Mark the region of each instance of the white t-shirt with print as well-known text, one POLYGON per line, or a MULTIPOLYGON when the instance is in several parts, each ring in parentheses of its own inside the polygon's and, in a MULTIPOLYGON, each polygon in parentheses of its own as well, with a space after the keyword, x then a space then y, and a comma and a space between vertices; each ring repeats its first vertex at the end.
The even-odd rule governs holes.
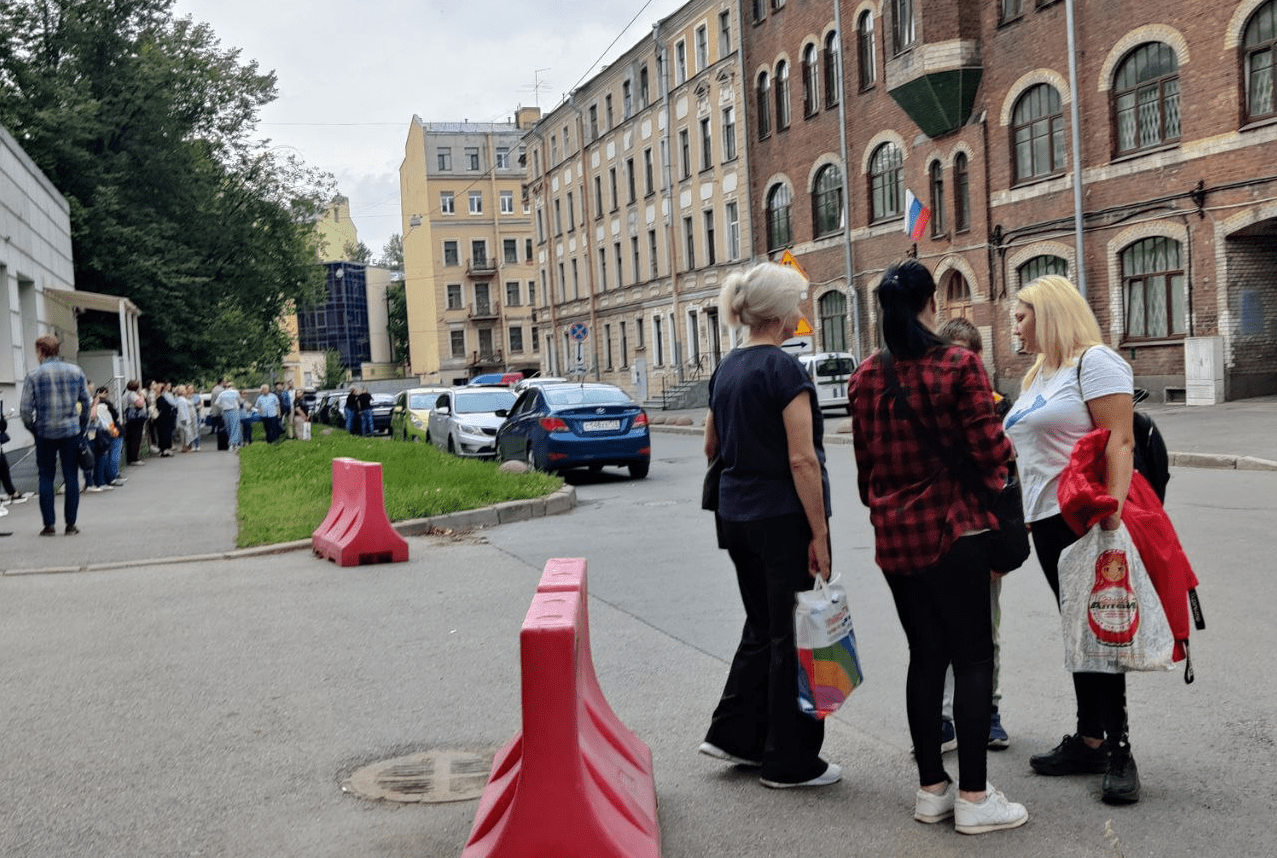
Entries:
POLYGON ((1093 346, 1084 353, 1080 388, 1076 360, 1047 376, 1040 372, 1021 394, 1004 421, 1004 429, 1016 447, 1026 520, 1031 523, 1060 513, 1057 495, 1058 481, 1077 442, 1095 428, 1085 402, 1114 393, 1133 394, 1133 372, 1124 359, 1106 346, 1093 346))

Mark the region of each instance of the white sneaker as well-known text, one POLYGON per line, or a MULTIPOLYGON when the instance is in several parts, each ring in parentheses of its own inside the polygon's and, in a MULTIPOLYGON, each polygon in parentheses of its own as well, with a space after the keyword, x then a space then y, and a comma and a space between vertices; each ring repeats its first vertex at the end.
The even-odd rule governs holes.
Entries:
POLYGON ((941 822, 954 816, 957 793, 957 786, 955 782, 949 781, 944 791, 937 794, 919 788, 916 793, 914 817, 917 821, 930 824, 941 822))
POLYGON ((83 489, 83 492, 88 493, 100 493, 102 490, 102 488, 95 486, 90 486, 83 489))
POLYGON ((743 758, 732 754, 707 741, 701 744, 698 749, 699 753, 719 760, 741 766, 757 768, 762 766, 761 761, 743 758))
POLYGON ((970 834, 978 834, 1018 827, 1028 821, 1027 809, 1021 804, 1007 801, 1005 795, 996 789, 991 783, 986 783, 986 798, 980 802, 971 802, 958 797, 955 802, 955 828, 959 833, 970 834))
POLYGON ((820 787, 834 784, 840 781, 842 776, 842 770, 837 764, 828 763, 825 772, 818 776, 803 782, 792 783, 772 781, 761 777, 760 782, 767 787, 775 789, 782 789, 808 787, 820 787))

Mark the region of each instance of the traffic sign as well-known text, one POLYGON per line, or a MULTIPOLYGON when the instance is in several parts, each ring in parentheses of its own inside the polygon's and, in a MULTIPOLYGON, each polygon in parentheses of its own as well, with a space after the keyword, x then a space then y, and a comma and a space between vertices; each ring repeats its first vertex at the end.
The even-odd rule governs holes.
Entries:
POLYGON ((809 279, 805 271, 790 250, 786 249, 778 260, 778 264, 793 268, 805 278, 809 279))
POLYGON ((579 322, 574 324, 570 327, 569 334, 572 340, 579 342, 583 341, 589 337, 588 326, 584 323, 579 322))
POLYGON ((800 317, 799 323, 796 327, 794 332, 796 336, 808 336, 813 333, 813 329, 805 317, 800 317))

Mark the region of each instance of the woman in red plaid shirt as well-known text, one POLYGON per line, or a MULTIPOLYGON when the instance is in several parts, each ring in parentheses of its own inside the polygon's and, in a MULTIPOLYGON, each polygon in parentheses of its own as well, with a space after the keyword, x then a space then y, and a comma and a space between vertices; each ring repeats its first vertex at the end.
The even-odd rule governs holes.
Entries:
POLYGON ((829 489, 823 447, 823 423, 813 382, 796 358, 779 347, 793 335, 800 318, 798 306, 808 283, 795 270, 767 262, 726 279, 718 301, 730 324, 748 327, 748 338, 721 361, 710 382, 710 409, 705 422, 706 458, 719 457, 723 465, 715 515, 719 544, 732 558, 747 618, 723 693, 699 752, 733 764, 760 768, 760 782, 770 788, 815 787, 837 783, 842 769, 819 758, 825 723, 799 711, 794 618, 795 592, 810 589, 814 575, 830 576, 829 489))
POLYGON ((935 823, 954 817, 957 831, 974 834, 1023 825, 1028 815, 1023 805, 1010 802, 986 779, 986 751, 991 709, 993 653, 987 532, 998 527, 997 519, 958 473, 947 467, 938 443, 950 445, 957 455, 969 456, 991 492, 1001 488, 1013 450, 995 414, 992 390, 980 360, 972 351, 943 342, 935 333, 935 282, 926 267, 912 258, 889 267, 876 290, 886 348, 865 360, 853 378, 849 394, 859 489, 875 530, 876 559, 889 585, 911 652, 905 693, 907 713, 919 775, 914 815, 920 822, 935 823), (953 784, 941 760, 941 709, 945 672, 951 662, 955 679, 954 715, 958 741, 959 783, 953 784), (889 374, 893 372, 913 418, 896 400, 889 374))

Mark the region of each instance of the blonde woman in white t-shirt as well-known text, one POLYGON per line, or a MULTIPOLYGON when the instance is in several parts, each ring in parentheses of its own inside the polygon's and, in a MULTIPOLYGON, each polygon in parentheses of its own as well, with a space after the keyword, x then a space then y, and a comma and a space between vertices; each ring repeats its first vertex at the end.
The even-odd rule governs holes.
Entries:
MULTIPOLYGON (((1059 604, 1058 560, 1063 549, 1079 538, 1062 519, 1057 498, 1058 481, 1076 442, 1097 427, 1112 431, 1105 453, 1107 493, 1118 500, 1118 510, 1100 523, 1105 530, 1117 530, 1133 472, 1133 376, 1130 367, 1116 352, 1103 345, 1099 325, 1086 301, 1068 279, 1052 275, 1036 279, 1019 292, 1015 312, 1015 332, 1025 351, 1038 357, 1022 381, 1020 396, 1003 423, 1016 447, 1027 521, 1030 525, 1035 553, 1059 604)), ((1054 749, 1031 757, 1031 767, 1043 776, 1103 772, 1102 797, 1108 803, 1131 803, 1139 800, 1140 784, 1128 737, 1124 674, 1075 673, 1073 677, 1077 704, 1077 728, 1054 749)))

